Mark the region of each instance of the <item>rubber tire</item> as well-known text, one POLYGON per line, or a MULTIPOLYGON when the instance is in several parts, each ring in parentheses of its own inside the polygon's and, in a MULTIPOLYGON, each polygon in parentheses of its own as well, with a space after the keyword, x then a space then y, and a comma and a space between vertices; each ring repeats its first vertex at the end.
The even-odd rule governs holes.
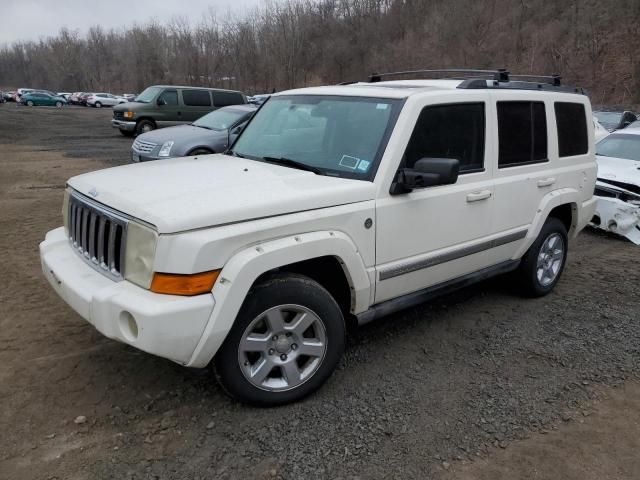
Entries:
POLYGON ((522 258, 518 271, 519 280, 522 293, 530 297, 540 297, 546 295, 551 292, 560 279, 566 263, 568 254, 568 239, 566 227, 558 218, 553 217, 549 217, 545 222, 538 236, 522 258), (558 274, 552 283, 547 286, 542 286, 537 279, 537 258, 541 247, 544 241, 553 233, 559 233, 563 239, 565 250, 565 254, 558 274))
POLYGON ((210 151, 212 150, 204 149, 196 149, 190 152, 189 152, 187 156, 207 155, 213 154, 214 152, 210 151))
POLYGON ((140 120, 137 124, 135 130, 136 135, 139 135, 146 132, 142 131, 145 125, 149 125, 152 127, 151 130, 155 130, 156 129, 156 125, 153 121, 144 119, 145 120, 140 120))
POLYGON ((29 100, 28 102, 27 100, 27 106, 32 107, 34 106, 34 102, 29 100))
POLYGON ((58 101, 59 102, 56 102, 55 106, 58 108, 62 108, 63 105, 62 102, 58 101))
POLYGON ((214 358, 213 367, 218 381, 228 395, 237 400, 254 406, 271 407, 291 403, 302 399, 317 390, 331 375, 337 366, 344 351, 346 342, 346 327, 342 312, 336 301, 327 290, 318 283, 306 276, 286 273, 275 275, 251 288, 226 339, 214 358), (297 304, 312 309, 324 322, 327 339, 327 349, 323 362, 310 379, 293 390, 278 392, 268 392, 253 386, 244 376, 238 364, 237 350, 243 333, 252 320, 267 309, 283 304, 297 304))
POLYGON ((120 132, 123 136, 128 137, 133 137, 135 133, 134 131, 127 131, 120 129, 119 130, 120 132))
POLYGON ((102 106, 101 102, 95 102, 94 107, 97 108, 102 108, 102 106))

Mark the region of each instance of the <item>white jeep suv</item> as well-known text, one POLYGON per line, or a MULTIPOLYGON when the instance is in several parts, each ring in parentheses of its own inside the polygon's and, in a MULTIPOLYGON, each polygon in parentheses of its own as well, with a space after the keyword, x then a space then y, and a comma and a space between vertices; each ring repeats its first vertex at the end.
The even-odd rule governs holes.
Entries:
POLYGON ((379 74, 364 83, 298 89, 273 95, 262 106, 227 153, 120 166, 70 178, 63 205, 64 226, 49 232, 40 246, 43 271, 50 284, 71 307, 106 336, 190 367, 212 366, 225 390, 237 399, 257 405, 274 405, 295 401, 315 390, 332 374, 344 350, 347 326, 366 322, 496 274, 513 272, 528 295, 545 295, 557 284, 566 261, 569 243, 591 219, 595 205, 593 195, 596 176, 592 114, 588 98, 577 89, 543 82, 512 81, 504 71, 495 71, 495 79, 381 81, 379 74))

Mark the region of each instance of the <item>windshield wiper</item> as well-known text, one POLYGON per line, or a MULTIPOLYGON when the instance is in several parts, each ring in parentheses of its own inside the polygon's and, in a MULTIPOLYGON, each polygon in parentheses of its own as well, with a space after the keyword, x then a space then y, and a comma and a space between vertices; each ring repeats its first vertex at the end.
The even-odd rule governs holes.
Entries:
POLYGON ((224 152, 227 156, 228 155, 241 158, 247 158, 247 157, 235 151, 231 150, 226 150, 228 151, 224 152))
POLYGON ((318 175, 322 175, 324 173, 320 169, 306 164, 298 161, 282 157, 277 158, 275 157, 270 157, 262 157, 263 160, 270 163, 274 163, 289 167, 298 169, 300 170, 309 171, 318 175))

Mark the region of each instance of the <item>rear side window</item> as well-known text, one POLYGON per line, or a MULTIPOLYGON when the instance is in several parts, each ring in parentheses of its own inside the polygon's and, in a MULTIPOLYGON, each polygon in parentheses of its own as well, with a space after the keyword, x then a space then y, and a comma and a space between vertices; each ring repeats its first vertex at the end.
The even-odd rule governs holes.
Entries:
POLYGON ((499 164, 500 168, 543 162, 547 162, 547 129, 545 111, 545 106, 543 102, 504 101, 497 103, 498 119, 499 151, 499 164))
POLYGON ((586 154, 588 151, 588 135, 586 115, 584 105, 579 103, 557 102, 554 105, 558 135, 559 157, 565 157, 586 154))
POLYGON ((405 153, 404 163, 406 167, 412 168, 417 160, 424 158, 443 158, 458 159, 460 163, 460 173, 466 173, 482 171, 484 164, 485 140, 485 103, 466 103, 458 104, 430 106, 423 109, 418 119, 405 153))
POLYGON ((216 107, 220 107, 232 105, 243 104, 244 100, 241 94, 234 92, 230 92, 214 91, 213 94, 214 104, 216 107))
POLYGON ((206 90, 183 90, 182 93, 183 100, 185 105, 190 106, 211 106, 211 101, 210 92, 206 90))
POLYGON ((176 90, 166 90, 160 95, 159 100, 164 100, 166 105, 178 105, 178 95, 176 90))

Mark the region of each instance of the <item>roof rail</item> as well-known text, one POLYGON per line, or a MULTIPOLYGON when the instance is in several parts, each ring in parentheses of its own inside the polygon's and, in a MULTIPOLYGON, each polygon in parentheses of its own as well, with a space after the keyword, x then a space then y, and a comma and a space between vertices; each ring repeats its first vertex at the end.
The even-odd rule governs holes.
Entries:
POLYGON ((465 69, 453 68, 451 69, 425 69, 405 71, 380 73, 372 73, 367 80, 371 83, 379 82, 383 79, 381 78, 416 74, 429 74, 436 73, 440 74, 444 73, 467 74, 478 76, 492 76, 494 81, 501 82, 509 82, 509 72, 505 69, 486 70, 478 69, 465 69))
POLYGON ((495 69, 491 70, 455 68, 451 69, 425 69, 371 74, 367 80, 371 83, 381 82, 383 78, 419 74, 457 74, 452 78, 464 81, 456 88, 463 89, 497 89, 542 90, 583 94, 587 94, 582 88, 563 85, 561 81, 561 76, 557 74, 547 76, 543 75, 512 75, 507 69, 495 69))

